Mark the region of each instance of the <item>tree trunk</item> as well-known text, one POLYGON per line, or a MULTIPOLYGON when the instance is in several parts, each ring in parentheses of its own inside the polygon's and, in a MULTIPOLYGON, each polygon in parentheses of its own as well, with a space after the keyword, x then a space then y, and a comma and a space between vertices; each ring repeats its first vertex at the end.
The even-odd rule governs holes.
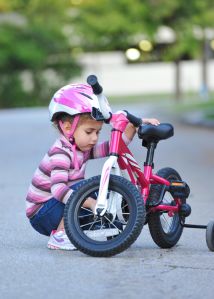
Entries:
POLYGON ((181 98, 181 94, 180 81, 181 76, 180 65, 180 59, 176 59, 178 60, 175 60, 175 98, 176 102, 179 102, 181 98))
POLYGON ((201 81, 202 79, 200 93, 202 98, 206 100, 207 100, 208 96, 208 84, 207 71, 207 67, 209 55, 209 46, 208 41, 204 35, 202 47, 202 58, 201 63, 202 66, 201 81))

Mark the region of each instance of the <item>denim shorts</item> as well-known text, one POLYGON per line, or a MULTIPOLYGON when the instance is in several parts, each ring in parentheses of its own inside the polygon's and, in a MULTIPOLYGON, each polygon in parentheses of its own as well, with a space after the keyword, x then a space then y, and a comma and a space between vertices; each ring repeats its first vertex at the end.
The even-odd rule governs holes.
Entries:
MULTIPOLYGON (((59 224, 63 217, 64 212, 65 204, 59 201, 54 198, 51 198, 51 199, 47 201, 39 211, 31 218, 30 217, 30 222, 32 226, 35 230, 41 234, 48 236, 51 234, 52 230, 56 230, 59 224)), ((80 182, 77 183, 73 185, 72 185, 71 189, 76 190, 80 182)))

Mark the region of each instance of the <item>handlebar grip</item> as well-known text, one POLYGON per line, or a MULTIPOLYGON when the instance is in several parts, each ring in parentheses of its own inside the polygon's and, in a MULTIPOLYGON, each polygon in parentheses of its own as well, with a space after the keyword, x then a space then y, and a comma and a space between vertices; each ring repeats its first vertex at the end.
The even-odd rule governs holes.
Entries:
POLYGON ((87 83, 92 87, 94 94, 98 95, 102 93, 103 89, 101 85, 100 85, 96 76, 94 75, 89 75, 87 78, 87 83))
POLYGON ((142 123, 142 119, 138 117, 137 117, 130 113, 126 110, 123 111, 125 111, 127 115, 127 119, 136 127, 139 127, 142 123))

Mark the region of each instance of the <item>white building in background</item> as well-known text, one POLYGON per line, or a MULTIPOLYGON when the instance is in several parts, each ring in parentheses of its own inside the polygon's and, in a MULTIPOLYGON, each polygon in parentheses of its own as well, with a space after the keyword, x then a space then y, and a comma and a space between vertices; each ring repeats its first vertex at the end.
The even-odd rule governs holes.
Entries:
MULTIPOLYGON (((145 94, 174 93, 175 87, 175 74, 176 70, 174 62, 158 62, 142 63, 128 64, 124 52, 101 52, 99 53, 90 53, 82 54, 79 59, 83 67, 83 71, 81 77, 79 78, 72 79, 73 82, 85 82, 88 75, 91 74, 96 74, 104 87, 107 95, 138 95, 145 94)), ((200 61, 195 61, 182 61, 180 64, 181 76, 181 80, 180 84, 181 88, 181 92, 201 92, 201 84, 202 80, 201 75, 202 71, 201 70, 202 66, 200 61)), ((19 27, 26 26, 27 23, 24 17, 17 13, 0 13, 0 23, 6 23, 15 25, 19 27)), ((171 43, 175 41, 175 35, 172 29, 161 25, 156 35, 156 41, 164 43, 171 43)), ((214 91, 214 60, 209 60, 207 69, 208 85, 208 90, 214 91)), ((30 88, 32 83, 29 72, 24 72, 22 75, 23 82, 28 90, 30 88)), ((214 48, 214 29, 206 28, 206 37, 213 42, 213 50, 214 48)), ((195 27, 195 35, 198 39, 202 38, 203 33, 200 28, 195 27)), ((46 73, 53 80, 55 79, 53 73, 46 73)))
MULTIPOLYGON (((149 94, 170 93, 174 93, 175 87, 175 64, 172 62, 159 62, 149 63, 127 64, 125 56, 123 52, 103 52, 101 53, 88 53, 81 56, 80 60, 83 66, 83 71, 81 78, 77 78, 72 81, 78 81, 80 80, 84 82, 89 74, 96 74, 105 88, 105 92, 111 95, 132 95, 149 94)), ((201 61, 182 61, 180 65, 181 73, 181 81, 180 83, 182 92, 200 92, 201 88, 201 61)), ((214 91, 214 60, 210 60, 208 64, 208 89, 214 91)))
MULTIPOLYGON (((84 69, 81 80, 85 80, 86 76, 92 73, 97 75, 100 79, 105 87, 106 92, 112 95, 128 95, 170 93, 175 93, 175 86, 176 68, 174 62, 157 62, 128 64, 124 52, 103 52, 101 53, 90 53, 82 55, 80 59, 84 69)), ((188 60, 180 62, 180 83, 181 93, 194 92, 199 93, 203 89, 202 82, 202 65, 201 61, 188 60)), ((157 43, 166 44, 170 44, 176 41, 176 36, 173 30, 166 26, 160 26, 156 34, 155 39, 157 43)), ((194 34, 197 39, 202 39, 204 35, 211 43, 211 47, 214 51, 214 28, 207 28, 203 30, 196 26, 194 29, 194 34)), ((207 68, 208 90, 214 91, 214 63, 214 59, 209 60, 207 68)), ((142 40, 138 46, 141 48, 141 42, 147 47, 147 50, 145 48, 140 50, 150 51, 152 46, 147 37, 142 35, 137 37, 138 42, 142 37, 142 40)), ((139 49, 132 48, 127 50, 126 54, 130 49, 130 54, 133 55, 134 60, 138 60, 140 53, 139 49)))

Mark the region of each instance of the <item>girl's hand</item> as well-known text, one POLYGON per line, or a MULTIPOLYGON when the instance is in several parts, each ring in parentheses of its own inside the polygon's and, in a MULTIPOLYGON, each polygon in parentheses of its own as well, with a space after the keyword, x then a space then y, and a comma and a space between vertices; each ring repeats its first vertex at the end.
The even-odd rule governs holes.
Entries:
POLYGON ((144 118, 142 119, 143 123, 147 124, 151 124, 157 126, 160 124, 159 120, 154 118, 144 118))
MULTIPOLYGON (((129 122, 124 133, 130 142, 132 140, 134 136, 138 129, 138 128, 133 125, 133 124, 129 122)), ((142 119, 143 123, 147 124, 151 124, 157 126, 160 124, 159 120, 158 120, 154 118, 144 118, 142 119)))

